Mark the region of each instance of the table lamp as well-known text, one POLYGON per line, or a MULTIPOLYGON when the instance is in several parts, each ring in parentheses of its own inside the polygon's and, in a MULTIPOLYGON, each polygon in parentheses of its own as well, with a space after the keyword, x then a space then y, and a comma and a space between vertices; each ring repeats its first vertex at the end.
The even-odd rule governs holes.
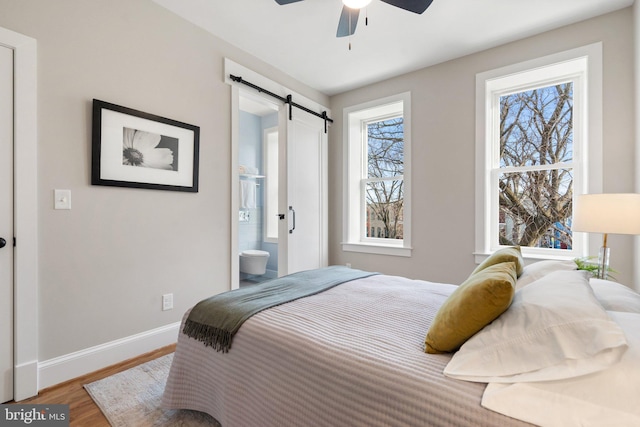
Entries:
POLYGON ((574 202, 572 227, 573 231, 596 233, 603 233, 603 245, 599 251, 597 278, 607 279, 609 264, 610 249, 607 245, 607 234, 640 234, 640 194, 634 193, 613 193, 611 194, 592 194, 578 195, 574 202))

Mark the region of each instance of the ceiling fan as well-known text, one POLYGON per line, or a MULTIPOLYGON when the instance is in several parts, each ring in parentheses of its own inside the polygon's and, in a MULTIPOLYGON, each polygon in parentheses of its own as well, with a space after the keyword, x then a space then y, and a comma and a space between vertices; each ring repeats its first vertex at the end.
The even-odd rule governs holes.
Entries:
MULTIPOLYGON (((344 5, 341 14, 338 25, 336 36, 341 37, 349 36, 354 34, 356 28, 360 10, 370 3, 372 0, 342 0, 344 5)), ((422 14, 431 4, 433 0, 380 0, 386 3, 399 8, 418 14, 422 14)), ((284 5, 301 1, 303 0, 274 0, 280 5, 284 5)))

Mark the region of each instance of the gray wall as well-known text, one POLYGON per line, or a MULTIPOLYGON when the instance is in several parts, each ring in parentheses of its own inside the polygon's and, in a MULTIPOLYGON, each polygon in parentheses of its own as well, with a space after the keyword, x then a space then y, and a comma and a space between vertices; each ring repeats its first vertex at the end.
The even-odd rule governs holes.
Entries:
POLYGON ((179 321, 186 309, 200 299, 230 288, 230 116, 231 90, 224 82, 223 57, 228 57, 317 102, 328 105, 328 98, 179 18, 149 0, 0 0, 0 26, 38 39, 38 167, 39 263, 33 267, 39 269, 39 360, 46 360, 179 321), (200 126, 200 192, 196 194, 166 191, 90 186, 91 132, 91 100, 95 98, 200 126), (56 188, 72 190, 72 211, 53 211, 53 192, 56 188), (173 292, 175 310, 161 312, 161 294, 173 292))
MULTIPOLYGON (((604 73, 604 192, 634 192, 634 118, 633 33, 632 12, 629 8, 624 10, 421 70, 331 97, 331 107, 335 121, 330 136, 330 262, 334 264, 350 263, 356 268, 450 283, 461 283, 475 267, 474 261, 475 99, 475 77, 477 73, 600 41, 603 41, 604 73), (413 256, 409 258, 342 252, 343 160, 342 110, 346 107, 411 90, 413 127, 412 132, 412 232, 413 256)), ((624 283, 632 284, 632 237, 611 235, 612 265, 618 272, 617 277, 624 283)))

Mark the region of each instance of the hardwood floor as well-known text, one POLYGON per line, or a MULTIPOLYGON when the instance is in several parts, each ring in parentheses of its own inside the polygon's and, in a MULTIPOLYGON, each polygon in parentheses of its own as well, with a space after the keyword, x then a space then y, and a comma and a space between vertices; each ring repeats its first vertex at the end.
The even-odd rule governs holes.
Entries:
POLYGON ((111 427, 99 408, 85 390, 82 385, 96 381, 175 351, 175 344, 174 344, 117 364, 40 391, 38 396, 15 403, 52 404, 69 404, 70 426, 75 427, 111 427))

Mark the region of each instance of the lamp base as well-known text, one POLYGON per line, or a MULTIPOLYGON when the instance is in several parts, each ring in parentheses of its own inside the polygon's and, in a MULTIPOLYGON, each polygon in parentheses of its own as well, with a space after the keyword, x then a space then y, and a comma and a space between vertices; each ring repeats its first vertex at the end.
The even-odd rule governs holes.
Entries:
POLYGON ((610 253, 610 248, 605 246, 600 248, 599 254, 598 265, 597 278, 607 280, 608 276, 609 265, 610 253))

